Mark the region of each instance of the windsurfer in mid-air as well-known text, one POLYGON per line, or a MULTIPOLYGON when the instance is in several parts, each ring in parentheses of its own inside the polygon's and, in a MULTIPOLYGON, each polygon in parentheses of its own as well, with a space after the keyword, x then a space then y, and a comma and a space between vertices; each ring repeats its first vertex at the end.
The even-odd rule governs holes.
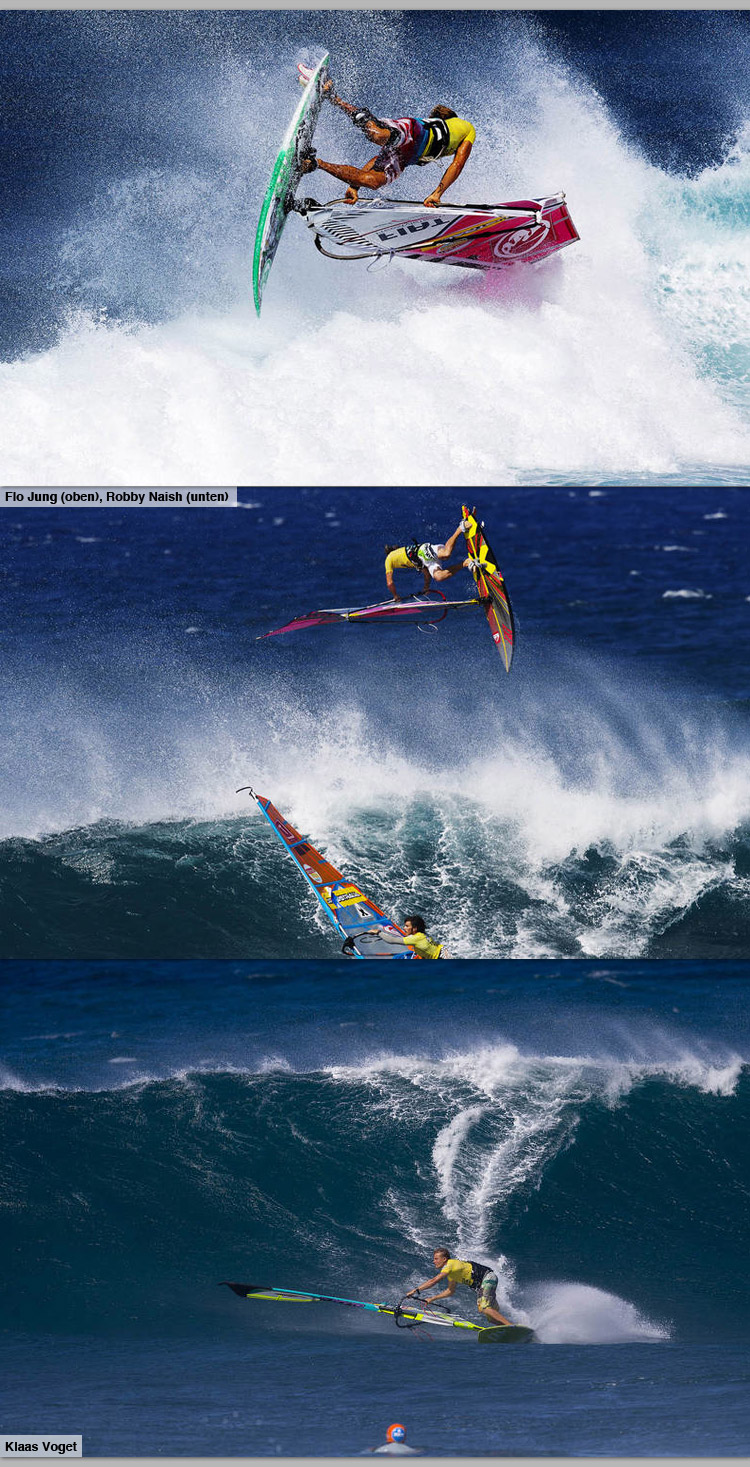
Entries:
MULTIPOLYGON (((376 190, 395 181, 406 167, 451 158, 449 166, 438 184, 423 202, 427 206, 436 208, 444 194, 459 177, 468 160, 476 134, 474 126, 443 104, 437 104, 427 118, 406 117, 378 119, 369 111, 346 102, 335 93, 331 79, 323 81, 322 94, 332 104, 344 112, 379 151, 361 168, 326 162, 311 153, 303 160, 303 172, 311 172, 318 168, 348 185, 344 201, 356 204, 360 187, 376 190)), ((300 63, 298 69, 302 82, 306 84, 314 73, 314 68, 300 63)))
POLYGON ((398 569, 411 569, 421 571, 423 575, 423 590, 428 590, 432 581, 438 582, 450 578, 463 568, 471 569, 471 559, 466 559, 447 565, 460 535, 465 534, 468 528, 468 521, 462 520, 452 536, 444 544, 421 543, 413 542, 408 545, 399 547, 386 545, 385 575, 389 591, 396 602, 401 600, 395 589, 393 572, 398 569))
POLYGON ((409 1297, 440 1284, 446 1285, 440 1292, 427 1298, 425 1302, 433 1304, 454 1294, 457 1284, 464 1284, 476 1293, 477 1308, 482 1315, 500 1325, 510 1326, 512 1322, 501 1314, 497 1307, 496 1291, 498 1284, 497 1274, 489 1266, 453 1258, 446 1248, 437 1248, 433 1254, 433 1262, 438 1272, 433 1278, 409 1291, 405 1297, 409 1297))

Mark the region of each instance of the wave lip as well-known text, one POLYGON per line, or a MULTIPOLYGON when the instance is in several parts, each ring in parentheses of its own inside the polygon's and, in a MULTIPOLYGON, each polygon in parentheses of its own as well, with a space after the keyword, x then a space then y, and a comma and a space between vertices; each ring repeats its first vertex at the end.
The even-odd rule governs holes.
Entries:
MULTIPOLYGON (((259 1275, 279 1279, 280 1260, 315 1255, 310 1287, 329 1293, 332 1268, 350 1297, 386 1298, 422 1278, 437 1245, 496 1265, 501 1308, 540 1329, 546 1343, 660 1339, 692 1329, 696 1290, 706 1299, 704 1329, 743 1328, 747 1305, 736 1277, 744 1225, 747 1159, 739 1146, 750 1098, 745 1064, 727 1049, 701 1055, 657 1033, 642 1056, 525 1054, 507 1041, 438 1055, 381 1054, 323 1068, 293 1068, 285 1054, 260 1056, 251 1072, 207 1064, 174 1077, 98 1089, 30 1089, 13 1081, 0 1095, 0 1119, 13 1161, 3 1176, 2 1243, 19 1265, 4 1287, 15 1318, 27 1328, 85 1319, 116 1326, 123 1316, 122 1273, 127 1277, 127 1318, 152 1331, 157 1318, 170 1327, 203 1329, 215 1306, 201 1280, 246 1274, 250 1256, 259 1275), (102 1169, 102 1156, 118 1156, 116 1169, 102 1169), (222 1230, 216 1235, 216 1201, 222 1205, 222 1230)), ((283 1319, 269 1315, 268 1328, 285 1328, 283 1319)))

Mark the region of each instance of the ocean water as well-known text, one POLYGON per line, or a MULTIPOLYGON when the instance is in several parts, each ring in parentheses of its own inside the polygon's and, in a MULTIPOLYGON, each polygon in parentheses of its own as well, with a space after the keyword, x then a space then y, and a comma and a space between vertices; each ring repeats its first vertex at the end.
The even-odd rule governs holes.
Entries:
MULTIPOLYGON (((261 634, 316 606, 366 605, 384 594, 382 543, 447 536, 459 521, 462 491, 244 490, 238 511, 29 511, 0 518, 5 581, 0 618, 0 656, 5 688, 0 755, 4 794, 0 841, 0 949, 7 957, 335 958, 338 941, 290 861, 240 786, 251 784, 396 919, 415 909, 458 958, 738 958, 750 955, 750 769, 748 668, 750 498, 740 489, 582 490, 514 488, 483 493, 479 507, 506 578, 518 620, 518 653, 507 677, 480 610, 456 611, 432 633, 401 625, 331 627, 259 642, 261 634)), ((463 571, 447 585, 459 600, 473 590, 463 571)))
POLYGON ((83 1432, 85 1451, 99 1455, 353 1454, 379 1444, 391 1420, 406 1421, 411 1441, 435 1454, 736 1455, 746 1451, 748 1427, 747 1147, 750 990, 746 965, 655 963, 455 963, 423 980, 402 967, 354 965, 339 963, 5 963, 0 1105, 4 1140, 0 1219, 3 1254, 0 1421, 5 1432, 83 1432), (493 1352, 455 1331, 399 1332, 390 1321, 332 1305, 278 1306, 240 1300, 217 1284, 226 1277, 390 1302, 431 1271, 432 1248, 444 1244, 497 1266, 501 1307, 536 1328, 539 1343, 493 1352))
MULTIPOLYGON (((248 484, 747 483, 750 460, 749 49, 746 13, 415 13, 374 12, 4 14, 3 306, 0 312, 0 471, 6 484, 248 484), (441 96, 476 123, 479 138, 453 199, 489 202, 565 189, 582 241, 542 267, 488 280, 473 272, 395 262, 383 272, 321 259, 299 219, 289 221, 257 323, 249 288, 252 240, 270 169, 296 100, 296 61, 328 49, 341 92, 384 114, 423 113, 441 96)), ((361 140, 342 116, 326 108, 317 137, 321 157, 364 162, 361 140)), ((421 172, 393 190, 403 198, 422 191, 421 172)), ((328 199, 336 186, 316 175, 310 189, 328 199)))

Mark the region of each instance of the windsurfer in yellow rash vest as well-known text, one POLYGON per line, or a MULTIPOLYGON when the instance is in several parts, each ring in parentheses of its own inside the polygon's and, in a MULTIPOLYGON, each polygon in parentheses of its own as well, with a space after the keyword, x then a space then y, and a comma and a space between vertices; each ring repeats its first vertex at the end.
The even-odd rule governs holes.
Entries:
POLYGON ((390 945, 410 947, 417 958, 428 959, 450 958, 450 954, 445 949, 443 945, 434 942, 426 935, 424 918, 416 914, 405 919, 403 926, 403 935, 393 930, 381 927, 373 928, 382 940, 390 945))
POLYGON ((511 1326, 511 1321, 501 1314, 497 1306, 496 1292, 498 1284, 497 1273, 488 1266, 474 1262, 452 1258, 448 1250, 444 1248, 437 1248, 433 1254, 433 1263, 438 1272, 433 1278, 409 1291, 405 1298, 440 1284, 446 1285, 440 1292, 428 1297, 425 1302, 431 1304, 453 1295, 458 1283, 468 1286, 476 1294, 477 1308, 481 1314, 496 1324, 511 1326))
POLYGON ((427 542, 419 543, 415 541, 401 547, 386 545, 385 575, 388 589, 394 600, 398 602, 402 599, 396 592, 393 572, 399 569, 409 569, 421 571, 423 576, 423 590, 428 590, 432 582, 439 582, 452 577, 462 568, 471 569, 471 560, 464 559, 451 565, 445 565, 452 555, 459 536, 466 533, 468 522, 463 519, 453 534, 446 542, 439 544, 427 542))
MULTIPOLYGON (((477 134, 473 124, 442 103, 434 105, 428 118, 377 118, 367 109, 348 103, 334 92, 331 80, 328 76, 321 86, 322 96, 346 114, 379 152, 361 168, 326 162, 309 152, 301 161, 303 173, 311 172, 318 168, 348 185, 344 202, 356 204, 360 187, 376 190, 395 181, 406 167, 450 158, 449 166, 437 185, 423 202, 429 207, 438 207, 444 193, 459 177, 469 158, 477 134)), ((300 81, 306 85, 314 74, 314 68, 298 62, 300 81)))

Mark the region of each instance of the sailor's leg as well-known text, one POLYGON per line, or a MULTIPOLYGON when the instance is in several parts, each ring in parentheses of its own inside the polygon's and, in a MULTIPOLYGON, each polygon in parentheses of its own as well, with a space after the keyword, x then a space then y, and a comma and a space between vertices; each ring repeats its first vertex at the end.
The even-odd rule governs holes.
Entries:
POLYGON ((511 1326, 512 1322, 502 1315, 497 1309, 487 1305, 478 1304, 478 1307, 483 1317, 501 1325, 511 1326))
POLYGON ((367 165, 363 168, 328 163, 318 158, 317 162, 318 168, 348 185, 354 190, 363 187, 375 190, 381 188, 386 182, 386 174, 367 165))
POLYGON ((350 119, 355 126, 362 130, 371 142, 379 148, 385 147, 389 142, 391 135, 391 129, 385 126, 365 108, 358 107, 347 102, 335 93, 329 80, 323 87, 323 92, 329 102, 344 112, 350 119))
POLYGON ((454 533, 445 544, 439 547, 437 553, 439 559, 449 559, 454 549, 456 543, 460 535, 463 534, 463 520, 454 533))
POLYGON ((432 580, 439 581, 450 578, 465 567, 463 562, 459 562, 452 566, 438 569, 432 571, 432 580))
POLYGON ((496 1290, 497 1286, 497 1276, 491 1273, 485 1276, 477 1296, 477 1308, 484 1318, 488 1319, 496 1324, 510 1326, 512 1322, 501 1314, 497 1306, 496 1290))

